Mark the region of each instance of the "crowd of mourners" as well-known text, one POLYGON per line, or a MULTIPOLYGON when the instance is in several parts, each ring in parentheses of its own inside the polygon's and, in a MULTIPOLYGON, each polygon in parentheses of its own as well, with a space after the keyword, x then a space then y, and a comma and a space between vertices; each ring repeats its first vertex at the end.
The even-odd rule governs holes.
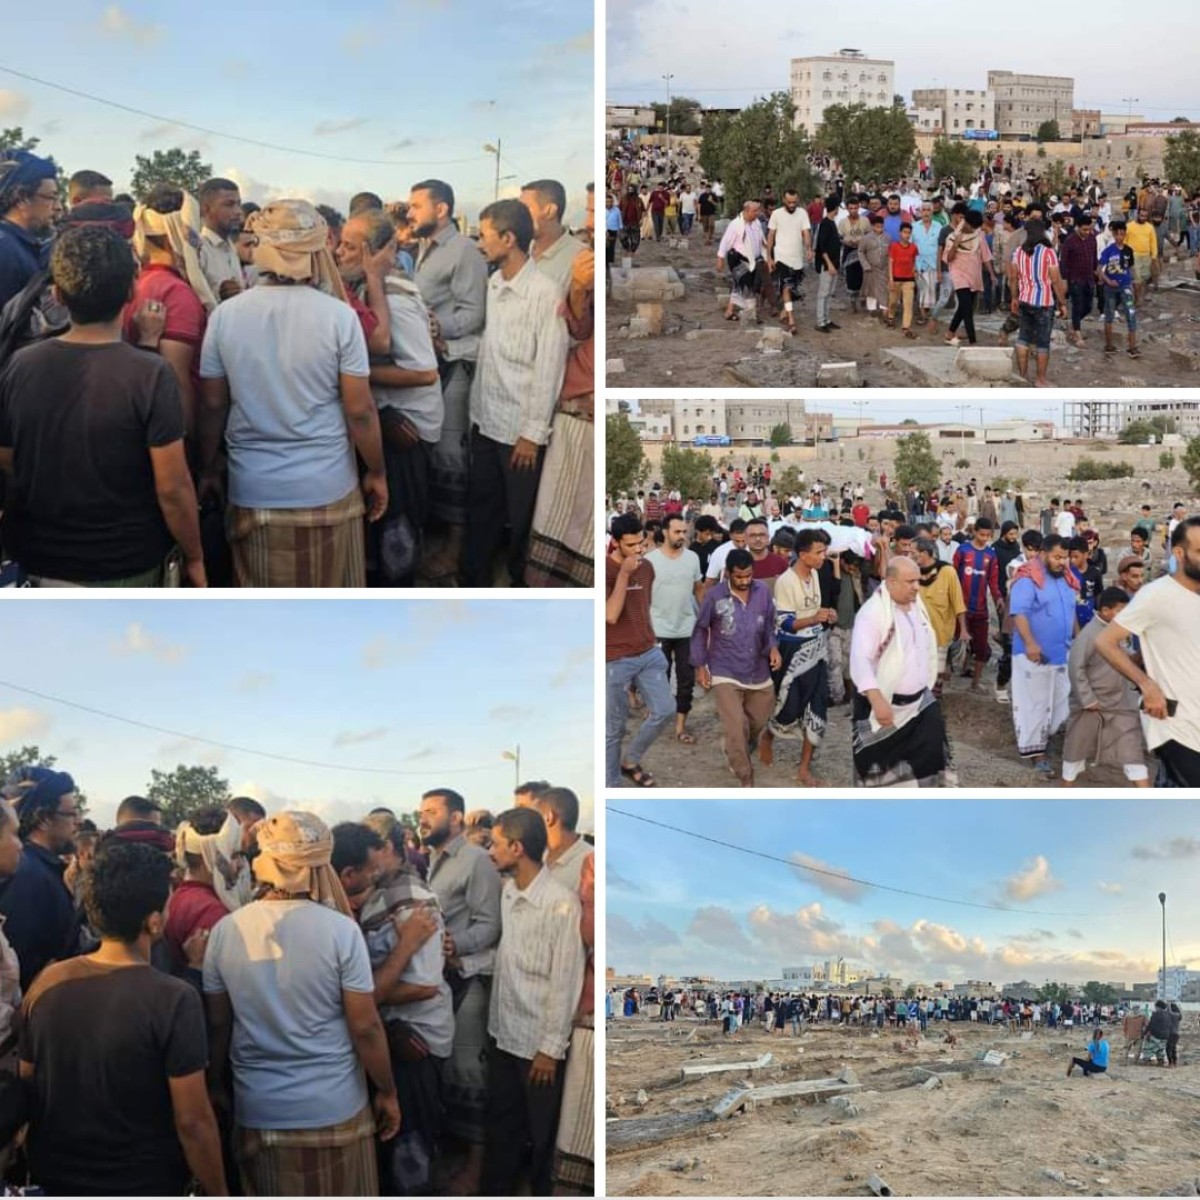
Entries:
POLYGON ((425 179, 394 203, 366 191, 352 196, 347 215, 303 200, 243 201, 236 182, 211 177, 193 194, 168 180, 147 186, 136 201, 96 170, 71 175, 63 204, 56 163, 27 151, 0 149, 0 536, 9 586, 141 586, 338 587, 434 585, 591 586, 593 579, 593 280, 591 187, 583 229, 564 227, 569 197, 556 179, 535 180, 483 209, 469 237, 449 182, 425 179))
POLYGON ((855 780, 859 786, 955 786, 958 771, 943 712, 950 675, 964 674, 978 692, 988 663, 996 659, 995 700, 1011 707, 1016 750, 1034 769, 1036 782, 1073 786, 1091 765, 1118 767, 1134 786, 1152 786, 1146 752, 1154 754, 1155 786, 1190 787, 1200 784, 1200 522, 1182 500, 1165 511, 1150 502, 1105 547, 1078 496, 1029 502, 1020 490, 951 479, 929 490, 898 486, 882 472, 868 504, 865 485, 815 481, 783 494, 768 465, 714 475, 708 498, 687 497, 660 487, 609 500, 606 575, 607 662, 606 769, 608 786, 654 786, 643 758, 664 730, 688 747, 696 742, 687 725, 698 686, 714 698, 727 766, 744 787, 754 783, 754 758, 770 765, 778 738, 799 744, 798 782, 820 787, 812 766, 835 707, 849 705, 855 780), (626 743, 631 708, 645 711, 626 743))
POLYGON ((425 793, 415 821, 383 808, 331 828, 310 811, 269 812, 248 796, 196 810, 171 829, 159 802, 140 795, 122 801, 107 832, 81 816, 83 800, 70 773, 30 765, 16 770, 4 784, 0 818, 0 1170, 7 1186, 47 1195, 212 1195, 297 1196, 593 1194, 593 1000, 594 858, 591 842, 578 834, 579 804, 573 791, 538 781, 521 785, 507 811, 467 810, 463 796, 446 787, 425 793))

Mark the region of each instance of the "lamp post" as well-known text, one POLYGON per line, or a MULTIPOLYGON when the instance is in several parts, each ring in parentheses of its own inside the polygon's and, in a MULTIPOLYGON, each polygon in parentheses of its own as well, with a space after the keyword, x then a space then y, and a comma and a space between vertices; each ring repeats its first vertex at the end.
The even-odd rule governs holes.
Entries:
POLYGON ((671 101, 671 82, 674 74, 668 73, 662 76, 666 83, 667 95, 666 122, 667 153, 668 167, 670 166, 672 156, 671 151, 670 113, 671 101))
POLYGON ((1160 892, 1158 896, 1162 912, 1162 982, 1160 994, 1160 999, 1167 1000, 1167 980, 1166 971, 1167 967, 1166 948, 1165 911, 1166 892, 1160 892))
POLYGON ((497 138, 496 144, 486 143, 482 147, 485 152, 495 155, 495 169, 494 200, 498 200, 499 196, 500 171, 501 167, 501 149, 502 143, 500 138, 497 138))
POLYGON ((505 750, 500 757, 505 760, 514 762, 514 790, 520 786, 520 747, 518 743, 512 751, 505 750))

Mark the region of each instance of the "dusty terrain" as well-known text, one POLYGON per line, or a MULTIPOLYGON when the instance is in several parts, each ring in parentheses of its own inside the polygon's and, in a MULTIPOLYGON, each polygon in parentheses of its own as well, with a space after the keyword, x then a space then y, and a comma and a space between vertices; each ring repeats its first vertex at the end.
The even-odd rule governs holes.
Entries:
POLYGON ((1071 1054, 1081 1055, 1089 1032, 1041 1031, 1027 1042, 1002 1030, 959 1023, 931 1024, 924 1041, 907 1050, 895 1033, 817 1026, 796 1039, 754 1028, 723 1039, 718 1025, 683 1020, 667 1026, 639 1018, 609 1022, 607 1044, 607 1124, 611 1135, 615 1120, 708 1111, 730 1088, 836 1076, 848 1065, 856 1073, 862 1089, 846 1093, 852 1104, 793 1098, 705 1124, 655 1144, 607 1153, 607 1193, 614 1195, 789 1195, 870 1196, 867 1179, 877 1174, 896 1195, 1195 1195, 1200 1166, 1200 1032, 1190 1015, 1180 1044, 1178 1069, 1123 1062, 1120 1026, 1108 1030, 1113 1062, 1107 1077, 1064 1077, 1071 1054), (731 1072, 680 1082, 681 1065, 750 1061, 769 1051, 774 1063, 752 1075, 731 1072), (997 1068, 976 1061, 992 1047, 1010 1056, 997 1068), (954 1049, 941 1042, 947 1028, 960 1038, 954 1049), (933 1073, 943 1082, 921 1090, 933 1073))
MULTIPOLYGON (((944 314, 937 332, 916 326, 917 341, 906 340, 899 328, 889 330, 879 321, 851 314, 846 288, 840 283, 833 302, 833 321, 842 327, 826 335, 815 331, 816 277, 810 270, 806 276, 804 298, 797 310, 797 336, 787 339, 783 353, 764 354, 757 349, 762 330, 780 325, 762 310, 763 327, 724 322, 729 274, 716 272, 716 245, 708 246, 697 228, 681 250, 670 242, 643 241, 633 257, 633 267, 672 267, 679 273, 687 292, 682 299, 666 301, 662 335, 628 339, 628 319, 637 314, 637 305, 607 298, 607 360, 621 359, 625 372, 606 376, 609 387, 813 387, 821 363, 857 361, 860 384, 872 387, 946 386, 881 361, 883 351, 920 347, 941 348, 949 313, 944 314)), ((1119 315, 1114 330, 1121 353, 1103 354, 1103 327, 1095 313, 1083 322, 1084 349, 1058 344, 1052 348, 1048 379, 1058 387, 1196 387, 1196 371, 1171 359, 1170 350, 1200 346, 1200 292, 1189 287, 1150 293, 1138 315, 1141 358, 1135 361, 1124 355, 1124 322, 1119 315)), ((999 346, 998 328, 1004 314, 986 315, 976 315, 980 346, 999 346)), ((1195 282, 1194 259, 1164 263, 1163 281, 1195 282)), ((974 380, 974 386, 1013 386, 1015 379, 991 385, 974 380)), ((1055 331, 1064 335, 1070 323, 1058 319, 1055 331)), ((938 357, 953 359, 951 350, 938 357)))

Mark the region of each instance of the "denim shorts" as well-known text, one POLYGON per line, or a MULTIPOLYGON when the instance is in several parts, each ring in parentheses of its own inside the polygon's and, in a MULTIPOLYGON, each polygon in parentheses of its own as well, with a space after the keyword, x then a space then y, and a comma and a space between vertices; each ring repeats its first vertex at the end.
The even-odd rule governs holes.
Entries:
POLYGON ((1054 306, 1036 306, 1021 302, 1019 306, 1019 329, 1016 343, 1018 347, 1032 347, 1041 352, 1049 352, 1055 311, 1054 306))
POLYGON ((1134 296, 1131 288, 1125 287, 1114 288, 1106 285, 1102 287, 1103 315, 1104 323, 1110 325, 1114 323, 1116 313, 1119 308, 1123 309, 1128 331, 1132 333, 1137 331, 1137 323, 1134 296))

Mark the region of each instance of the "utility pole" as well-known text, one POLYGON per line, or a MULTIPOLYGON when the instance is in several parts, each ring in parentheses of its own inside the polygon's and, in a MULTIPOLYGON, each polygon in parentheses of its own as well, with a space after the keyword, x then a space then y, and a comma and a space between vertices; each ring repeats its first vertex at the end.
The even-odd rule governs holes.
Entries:
POLYGON ((1162 911, 1162 981, 1160 999, 1166 1000, 1167 984, 1166 932, 1165 925, 1165 913, 1166 893, 1161 891, 1158 895, 1162 911))
POLYGON ((499 187, 501 163, 501 157, 502 141, 498 136, 496 146, 496 154, 494 192, 494 201, 498 201, 499 197, 499 187))
POLYGON ((1127 104, 1127 117, 1132 117, 1132 109, 1133 105, 1140 102, 1140 99, 1136 97, 1126 97, 1121 100, 1127 104))
POLYGON ((667 153, 668 167, 671 162, 671 134, 670 130, 671 110, 671 82, 674 74, 668 73, 662 76, 666 83, 667 95, 666 122, 667 153))

